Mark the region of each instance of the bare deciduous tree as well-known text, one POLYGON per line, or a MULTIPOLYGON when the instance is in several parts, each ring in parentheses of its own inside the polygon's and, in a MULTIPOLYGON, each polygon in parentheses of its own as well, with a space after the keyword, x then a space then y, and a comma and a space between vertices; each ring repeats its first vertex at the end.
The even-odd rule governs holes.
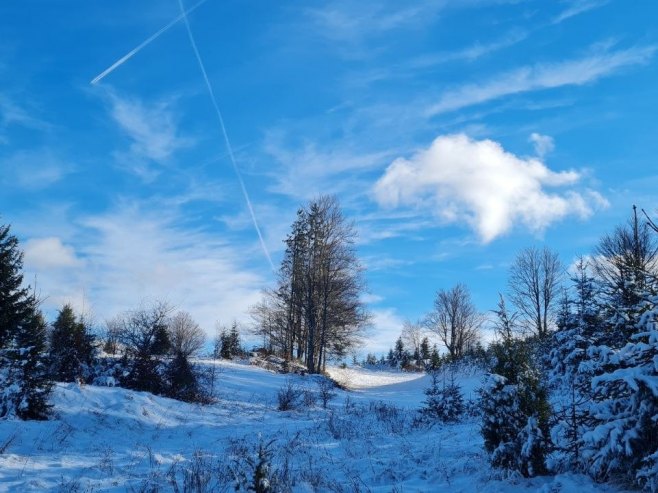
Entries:
POLYGON ((553 323, 555 307, 560 284, 563 274, 563 266, 557 254, 546 247, 539 249, 532 247, 523 250, 518 254, 511 268, 508 284, 510 292, 509 298, 526 321, 535 335, 542 337, 546 335, 553 323))
POLYGON ((425 334, 425 329, 420 321, 415 323, 408 320, 406 320, 403 325, 401 337, 405 347, 410 348, 414 352, 420 353, 422 341, 425 334))
POLYGON ((310 372, 315 373, 324 370, 328 358, 343 356, 359 342, 359 336, 368 322, 369 316, 361 299, 361 293, 365 288, 362 269, 356 256, 355 243, 356 231, 353 224, 345 219, 336 198, 329 196, 321 196, 299 210, 291 232, 286 240, 286 249, 280 270, 277 288, 265 293, 265 300, 252 310, 252 316, 258 325, 256 332, 264 337, 267 345, 286 358, 303 360, 310 372))
POLYGON ((426 318, 424 324, 427 329, 437 334, 453 359, 463 356, 464 352, 474 345, 479 339, 480 328, 484 320, 483 316, 477 309, 472 301, 468 288, 462 284, 458 284, 451 289, 438 291, 434 302, 434 309, 426 318))
POLYGON ((115 319, 118 330, 118 340, 121 344, 129 361, 129 374, 126 378, 126 385, 137 390, 143 390, 155 393, 161 393, 163 389, 162 379, 157 371, 157 357, 166 354, 170 348, 167 328, 172 308, 168 303, 159 301, 149 306, 130 311, 115 319))
POLYGON ((168 326, 169 340, 172 350, 175 355, 183 355, 186 359, 196 354, 201 350, 206 340, 206 335, 188 312, 180 311, 170 319, 168 326))
POLYGON ((650 233, 651 224, 641 224, 638 220, 635 206, 633 206, 633 216, 627 225, 616 228, 614 232, 603 237, 596 249, 596 255, 594 259, 594 270, 596 274, 602 281, 607 291, 618 291, 622 296, 620 301, 630 306, 635 304, 639 301, 634 294, 645 289, 648 283, 655 283, 658 275, 658 244, 654 236, 650 233))

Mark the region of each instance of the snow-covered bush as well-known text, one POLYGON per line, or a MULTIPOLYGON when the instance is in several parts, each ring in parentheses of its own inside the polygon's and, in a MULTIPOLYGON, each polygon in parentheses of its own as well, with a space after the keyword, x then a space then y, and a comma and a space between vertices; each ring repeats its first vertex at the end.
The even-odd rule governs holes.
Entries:
POLYGON ((332 400, 336 395, 336 385, 334 381, 326 377, 322 377, 322 378, 318 380, 318 393, 324 409, 326 409, 330 400, 332 400))
POLYGON ((292 379, 287 379, 284 385, 277 393, 278 411, 287 411, 296 409, 300 404, 302 396, 302 389, 295 385, 292 379))

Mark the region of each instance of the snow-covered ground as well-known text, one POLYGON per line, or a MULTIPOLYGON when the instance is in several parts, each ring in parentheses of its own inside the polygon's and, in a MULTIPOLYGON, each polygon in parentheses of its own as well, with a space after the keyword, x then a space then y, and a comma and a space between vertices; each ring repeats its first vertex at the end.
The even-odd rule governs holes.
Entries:
MULTIPOLYGON (((244 364, 219 361, 218 365, 217 404, 205 406, 191 405, 145 393, 116 388, 57 384, 53 397, 55 419, 45 422, 0 421, 0 491, 24 492, 35 491, 88 492, 111 491, 233 491, 238 477, 250 477, 259 443, 271 450, 272 471, 296 492, 326 491, 339 492, 521 492, 542 491, 546 493, 575 491, 582 493, 619 490, 594 484, 584 476, 566 475, 528 480, 520 478, 502 478, 488 467, 476 418, 468 418, 456 425, 415 426, 416 411, 424 399, 423 390, 429 383, 428 376, 361 369, 331 369, 331 374, 353 391, 339 391, 325 411, 318 402, 293 411, 277 412, 277 391, 289 382, 311 397, 318 392, 318 378, 310 376, 285 376, 244 364)), ((466 398, 473 396, 481 375, 464 373, 459 379, 466 398)))

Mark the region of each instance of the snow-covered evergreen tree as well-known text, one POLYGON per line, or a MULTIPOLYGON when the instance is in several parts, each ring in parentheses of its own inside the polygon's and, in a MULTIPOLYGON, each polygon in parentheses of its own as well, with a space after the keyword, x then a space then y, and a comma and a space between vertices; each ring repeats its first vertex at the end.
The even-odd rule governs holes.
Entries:
POLYGON ((420 410, 422 418, 427 421, 456 422, 460 420, 464 413, 464 401, 460 386, 455 382, 454 373, 451 373, 450 380, 446 383, 446 375, 444 371, 442 375, 437 371, 430 372, 431 378, 431 385, 424 392, 426 396, 424 403, 424 407, 420 410))
POLYGON ((483 421, 481 430, 485 443, 485 449, 491 453, 491 462, 494 467, 515 470, 528 477, 546 472, 545 457, 547 451, 548 423, 550 412, 545 386, 541 382, 540 373, 530 364, 529 349, 525 342, 514 338, 514 317, 508 314, 502 296, 496 313, 499 321, 498 334, 502 340, 493 347, 495 363, 484 385, 480 391, 482 416, 483 421))
POLYGON ((603 330, 603 321, 600 315, 601 309, 599 302, 598 286, 595 280, 589 273, 589 264, 584 258, 580 258, 575 265, 575 272, 571 278, 573 297, 564 292, 557 321, 558 329, 553 335, 553 346, 549 358, 551 367, 549 374, 554 396, 554 422, 551 432, 551 438, 555 449, 552 455, 552 468, 556 470, 579 469, 581 464, 582 437, 591 422, 590 414, 592 366, 588 361, 588 349, 597 339, 603 330))
POLYGON ((166 394, 170 397, 188 402, 203 402, 206 398, 201 390, 197 376, 186 355, 182 352, 178 352, 168 364, 166 370, 166 383, 167 387, 166 394))
POLYGON ((37 301, 27 288, 22 287, 22 253, 19 249, 16 237, 10 234, 9 226, 4 225, 0 227, 0 417, 17 417, 21 419, 47 419, 49 406, 47 401, 51 388, 44 353, 46 342, 46 325, 37 307, 37 301))
POLYGON ((0 358, 0 417, 17 417, 21 419, 43 420, 48 418, 50 406, 48 400, 52 387, 45 353, 46 345, 46 324, 41 313, 34 307, 16 330, 6 349, 2 350, 0 358))
POLYGON ((584 437, 587 446, 585 452, 590 471, 596 478, 603 479, 618 475, 628 476, 649 491, 658 492, 658 296, 652 296, 636 310, 643 312, 627 344, 617 350, 601 345, 590 348, 591 357, 600 365, 601 373, 593 378, 592 385, 595 401, 591 411, 596 424, 584 437))

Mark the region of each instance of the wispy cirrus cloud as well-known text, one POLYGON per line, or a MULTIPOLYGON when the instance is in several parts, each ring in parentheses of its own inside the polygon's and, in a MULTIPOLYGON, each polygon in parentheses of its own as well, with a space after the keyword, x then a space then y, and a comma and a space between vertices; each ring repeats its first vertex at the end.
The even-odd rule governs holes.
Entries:
POLYGON ((399 63, 389 63, 367 70, 363 70, 350 74, 347 80, 350 86, 367 86, 375 82, 392 79, 403 79, 412 78, 422 73, 431 71, 444 64, 455 62, 473 62, 481 58, 517 44, 527 38, 527 32, 519 30, 514 30, 499 38, 488 42, 477 42, 463 48, 453 50, 421 54, 399 63))
POLYGON ((258 247, 254 242, 233 243, 232 237, 220 231, 192 226, 188 224, 183 210, 169 202, 133 201, 123 202, 103 213, 70 215, 65 219, 69 232, 64 236, 42 236, 43 230, 35 220, 23 221, 21 236, 27 237, 25 244, 25 265, 26 281, 36 278, 44 309, 51 314, 64 303, 72 303, 77 310, 87 309, 98 323, 148 300, 166 300, 178 308, 188 310, 211 336, 216 321, 248 320, 248 307, 257 302, 270 269, 264 266, 261 273, 249 260, 257 255, 258 247))
POLYGON ((366 0, 360 1, 344 0, 330 3, 320 8, 311 8, 306 10, 306 15, 322 35, 334 41, 353 43, 360 42, 371 37, 384 34, 392 30, 403 28, 417 27, 419 23, 426 23, 436 15, 442 8, 442 2, 419 1, 412 4, 402 4, 395 2, 386 2, 366 0))
POLYGON ((546 63, 526 66, 494 76, 484 83, 472 83, 446 92, 440 97, 438 102, 430 106, 426 112, 429 117, 492 101, 511 95, 566 86, 583 85, 613 74, 624 68, 648 63, 658 49, 657 44, 613 51, 604 48, 593 54, 581 58, 553 63, 546 63))
POLYGON ((9 144, 9 139, 6 134, 10 128, 15 126, 40 131, 46 131, 52 129, 52 124, 46 121, 37 114, 37 111, 18 101, 16 97, 13 97, 5 93, 0 93, 0 144, 9 144))
POLYGON ((408 66, 411 68, 422 68, 433 67, 439 64, 455 61, 474 61, 484 56, 517 44, 527 38, 527 32, 520 30, 514 30, 502 37, 486 43, 478 42, 464 48, 450 51, 428 54, 417 57, 409 61, 408 66))
POLYGON ((5 178, 0 180, 0 182, 5 182, 8 176, 13 186, 17 186, 23 189, 32 191, 45 189, 55 184, 61 180, 69 173, 74 170, 74 166, 60 157, 53 151, 49 149, 38 149, 34 150, 19 150, 8 156, 3 159, 3 165, 6 169, 5 178))
POLYGON ((338 193, 348 188, 355 188, 359 175, 382 165, 392 155, 391 151, 356 151, 348 147, 333 146, 329 149, 320 148, 317 144, 311 141, 305 141, 298 145, 287 143, 283 135, 279 132, 270 132, 265 139, 264 150, 270 156, 275 159, 279 166, 273 176, 276 182, 271 187, 271 191, 299 199, 308 199, 320 193, 338 193))
POLYGON ((388 207, 411 206, 423 211, 431 211, 440 224, 466 224, 472 228, 483 243, 488 243, 520 224, 538 234, 555 222, 570 216, 585 218, 591 216, 596 209, 607 206, 607 201, 598 193, 592 190, 580 190, 575 188, 582 176, 577 170, 554 172, 538 159, 520 157, 504 150, 500 144, 491 140, 473 140, 463 134, 439 136, 428 149, 418 152, 409 159, 399 158, 394 161, 374 186, 374 196, 380 205, 388 207))
POLYGON ((571 0, 568 6, 553 19, 552 23, 557 24, 575 16, 582 14, 601 7, 609 3, 610 0, 571 0))
POLYGON ((107 95, 111 117, 121 130, 130 140, 130 145, 128 151, 119 151, 115 153, 121 166, 127 167, 144 178, 149 179, 157 174, 157 169, 153 169, 152 164, 166 164, 178 150, 191 146, 193 142, 191 138, 182 136, 178 124, 178 118, 174 111, 172 101, 160 101, 152 103, 148 103, 136 97, 124 97, 111 90, 107 95))

